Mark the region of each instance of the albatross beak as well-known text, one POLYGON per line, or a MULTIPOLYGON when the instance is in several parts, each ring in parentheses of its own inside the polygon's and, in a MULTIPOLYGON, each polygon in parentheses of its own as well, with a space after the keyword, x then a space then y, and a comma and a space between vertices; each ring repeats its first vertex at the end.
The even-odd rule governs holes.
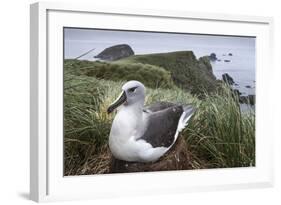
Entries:
POLYGON ((107 110, 108 114, 109 114, 114 111, 117 107, 121 105, 126 101, 127 97, 125 91, 123 91, 115 101, 109 106, 107 110))

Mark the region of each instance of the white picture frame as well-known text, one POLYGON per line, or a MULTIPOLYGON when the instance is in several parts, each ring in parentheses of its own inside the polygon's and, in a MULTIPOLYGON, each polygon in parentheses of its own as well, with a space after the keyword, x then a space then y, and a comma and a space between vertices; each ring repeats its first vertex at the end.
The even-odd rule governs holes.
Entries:
POLYGON ((31 125, 30 130, 30 198, 36 202, 45 201, 81 199, 90 199, 102 197, 126 196, 144 194, 153 194, 195 191, 215 190, 273 186, 273 132, 270 128, 271 115, 262 107, 270 107, 272 97, 268 91, 271 87, 270 80, 270 69, 273 69, 272 63, 272 37, 273 19, 269 17, 245 16, 177 11, 166 11, 114 8, 98 8, 94 5, 66 3, 44 3, 31 4, 30 27, 30 112, 31 125), (62 170, 63 164, 62 141, 62 103, 63 99, 62 80, 62 71, 63 67, 62 60, 62 30, 63 26, 76 27, 134 30, 167 31, 209 34, 234 35, 248 35, 257 37, 256 60, 257 101, 256 106, 256 166, 252 168, 235 168, 204 170, 175 171, 147 173, 82 176, 64 177, 62 170), (146 183, 153 179, 154 183, 146 183))

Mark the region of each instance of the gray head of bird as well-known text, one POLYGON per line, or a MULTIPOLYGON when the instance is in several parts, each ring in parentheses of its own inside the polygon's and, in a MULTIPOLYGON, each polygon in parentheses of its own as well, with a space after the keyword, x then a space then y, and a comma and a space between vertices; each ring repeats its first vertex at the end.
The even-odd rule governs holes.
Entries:
POLYGON ((129 81, 122 86, 122 91, 118 98, 108 107, 107 112, 109 113, 113 112, 116 108, 122 105, 125 106, 130 106, 138 104, 138 105, 142 105, 144 104, 145 96, 145 87, 142 83, 138 81, 132 80, 133 81, 129 81))

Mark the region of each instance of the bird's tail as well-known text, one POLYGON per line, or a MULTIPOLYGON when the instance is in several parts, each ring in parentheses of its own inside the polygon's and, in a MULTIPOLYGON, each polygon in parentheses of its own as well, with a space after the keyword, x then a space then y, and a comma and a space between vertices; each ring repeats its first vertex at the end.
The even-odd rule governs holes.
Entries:
POLYGON ((188 125, 188 122, 194 113, 196 109, 191 106, 192 105, 185 105, 187 106, 183 106, 184 111, 183 112, 179 120, 178 126, 177 129, 174 140, 170 147, 168 148, 169 150, 172 145, 173 147, 173 145, 176 141, 180 132, 188 125))
POLYGON ((179 134, 188 124, 188 122, 196 110, 195 108, 194 108, 190 105, 185 105, 184 107, 183 105, 183 110, 184 110, 179 120, 177 130, 175 134, 174 140, 173 143, 164 151, 166 152, 174 145, 177 139, 179 134))
POLYGON ((194 113, 195 111, 195 107, 194 109, 191 105, 187 105, 183 107, 184 111, 181 116, 179 120, 178 126, 177 128, 177 132, 181 132, 188 124, 188 122, 194 113))

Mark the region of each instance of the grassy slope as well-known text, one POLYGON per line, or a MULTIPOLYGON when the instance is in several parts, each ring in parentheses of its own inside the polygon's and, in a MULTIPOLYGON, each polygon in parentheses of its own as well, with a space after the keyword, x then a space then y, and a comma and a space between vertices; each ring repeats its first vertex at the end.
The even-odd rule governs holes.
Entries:
POLYGON ((208 59, 203 57, 197 60, 192 51, 182 51, 178 52, 141 55, 136 55, 116 61, 110 62, 98 62, 71 60, 66 60, 66 62, 73 74, 80 75, 85 75, 107 80, 120 81, 137 80, 143 82, 148 87, 155 88, 159 87, 172 88, 176 85, 176 86, 199 96, 202 96, 205 92, 209 93, 214 91, 216 89, 217 83, 215 78, 212 72, 212 68, 208 59))
POLYGON ((204 100, 197 104, 197 112, 193 119, 186 130, 184 135, 188 143, 192 146, 193 150, 199 158, 204 160, 208 165, 206 166, 212 168, 223 167, 240 167, 255 166, 255 114, 253 109, 246 113, 241 113, 238 97, 234 98, 231 90, 227 86, 223 86, 220 92, 211 96, 207 95, 204 100))
MULTIPOLYGON (((254 130, 255 118, 253 113, 245 115, 240 113, 237 100, 234 100, 226 87, 224 93, 210 96, 206 96, 205 100, 201 101, 193 97, 188 93, 178 88, 173 89, 147 89, 146 105, 159 100, 166 101, 186 103, 191 103, 197 108, 197 112, 187 128, 182 135, 191 147, 191 151, 198 157, 193 161, 194 167, 205 167, 209 168, 228 167, 255 166, 255 139, 254 130)), ((107 147, 107 142, 112 120, 114 116, 106 113, 107 106, 118 96, 123 82, 117 82, 105 80, 99 80, 95 78, 86 76, 78 76, 67 74, 65 76, 64 113, 65 135, 65 175, 108 173, 110 157, 110 153, 107 147)))
POLYGON ((84 75, 98 78, 99 79, 104 79, 116 81, 122 81, 137 80, 144 83, 146 87, 156 88, 160 87, 165 88, 170 88, 174 87, 174 83, 172 81, 170 73, 164 69, 158 66, 138 63, 123 63, 121 64, 105 62, 94 61, 96 62, 88 61, 70 60, 66 60, 65 64, 68 68, 68 72, 69 72, 75 75, 84 75))
POLYGON ((148 66, 146 71, 148 76, 143 79, 148 86, 146 104, 152 103, 156 101, 167 101, 185 103, 191 103, 197 108, 197 112, 182 135, 190 146, 191 150, 197 157, 193 162, 195 167, 205 167, 209 168, 228 167, 255 166, 255 112, 244 114, 240 112, 238 101, 234 98, 227 87, 223 87, 219 93, 207 94, 202 102, 185 90, 191 87, 180 88, 179 82, 193 84, 192 80, 187 81, 188 73, 182 72, 183 68, 187 68, 192 76, 193 71, 203 76, 196 80, 204 79, 213 86, 213 82, 210 68, 206 59, 196 60, 193 54, 188 52, 180 52, 169 54, 155 54, 143 56, 136 56, 110 63, 66 60, 64 66, 64 132, 65 148, 64 152, 65 160, 65 175, 108 173, 110 154, 107 146, 107 142, 113 115, 107 115, 106 110, 108 106, 119 94, 123 83, 131 78, 137 78, 133 76, 127 76, 132 72, 126 72, 128 65, 137 65, 137 68, 133 66, 133 74, 139 74, 144 66, 148 66), (163 83, 155 83, 155 72, 163 72, 163 83), (171 75, 176 85, 170 81, 171 75), (150 68, 147 64, 155 65, 150 68), (123 71, 122 76, 117 74, 123 71))
POLYGON ((180 52, 163 53, 144 55, 139 55, 131 56, 127 58, 116 61, 116 63, 125 64, 138 63, 154 65, 163 68, 171 73, 172 79, 175 84, 179 87, 189 91, 193 94, 201 94, 207 92, 211 92, 215 90, 216 86, 216 80, 212 72, 210 63, 206 58, 202 58, 198 60, 196 58, 192 51, 178 51, 180 52))
MULTIPOLYGON (((64 152, 65 158, 65 175, 104 173, 108 171, 109 155, 107 148, 107 142, 111 125, 114 115, 108 115, 106 111, 107 107, 119 96, 124 81, 114 82, 116 81, 103 80, 83 75, 79 75, 67 74, 68 70, 66 68, 64 83, 64 134, 65 148, 64 152)), ((161 88, 155 89, 147 88, 146 104, 150 104, 154 102, 163 100, 172 102, 187 103, 196 103, 197 99, 188 93, 187 93, 176 87, 172 89, 167 89, 161 88)))

